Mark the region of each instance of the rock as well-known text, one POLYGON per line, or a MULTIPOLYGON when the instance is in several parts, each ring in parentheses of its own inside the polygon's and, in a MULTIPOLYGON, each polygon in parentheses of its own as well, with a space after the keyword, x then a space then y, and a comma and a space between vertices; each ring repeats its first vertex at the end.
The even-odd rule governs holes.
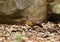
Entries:
POLYGON ((46 21, 46 19, 47 15, 46 17, 47 13, 46 10, 47 12, 46 1, 47 0, 33 0, 35 1, 27 0, 22 1, 24 0, 7 0, 5 1, 0 4, 0 14, 1 12, 0 17, 0 21, 1 23, 14 24, 18 24, 23 23, 19 21, 15 21, 18 19, 25 18, 27 20, 31 21, 32 20, 36 22, 40 22, 41 23, 46 21))
POLYGON ((13 13, 17 11, 18 10, 22 10, 31 5, 31 0, 4 0, 6 1, 3 0, 1 1, 0 2, 0 11, 2 11, 4 13, 6 14, 4 15, 8 15, 13 13))
POLYGON ((60 4, 58 3, 59 4, 55 4, 53 7, 53 12, 59 14, 60 14, 60 4))
POLYGON ((50 18, 49 19, 49 20, 54 22, 55 20, 55 23, 60 21, 60 10, 59 12, 60 8, 60 0, 55 0, 53 1, 51 0, 51 2, 48 2, 49 7, 48 5, 49 9, 47 10, 50 12, 48 13, 50 18))
POLYGON ((32 4, 31 0, 24 0, 26 1, 20 0, 1 0, 0 3, 0 21, 1 19, 0 23, 9 24, 20 24, 20 20, 21 17, 19 13, 20 12, 23 10, 28 7, 32 4), (17 19, 18 17, 19 19, 17 19), (20 10, 21 10, 21 11, 20 11, 20 10))

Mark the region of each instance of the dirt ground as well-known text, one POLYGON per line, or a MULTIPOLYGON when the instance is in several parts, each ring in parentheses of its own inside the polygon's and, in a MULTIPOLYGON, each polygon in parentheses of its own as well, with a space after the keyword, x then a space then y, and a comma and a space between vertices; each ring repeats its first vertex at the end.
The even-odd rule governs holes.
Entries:
POLYGON ((56 24, 51 22, 46 22, 48 23, 44 23, 40 24, 43 26, 37 26, 39 25, 32 26, 32 27, 26 24, 27 25, 10 25, 4 24, 0 24, 0 42, 60 42, 60 23, 56 24), (18 36, 19 35, 21 36, 18 36))

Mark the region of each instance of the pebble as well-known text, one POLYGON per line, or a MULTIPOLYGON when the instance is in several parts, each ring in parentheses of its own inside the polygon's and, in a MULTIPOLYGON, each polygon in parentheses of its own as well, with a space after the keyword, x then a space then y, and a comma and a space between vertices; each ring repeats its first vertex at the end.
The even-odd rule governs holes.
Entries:
MULTIPOLYGON (((39 42, 39 39, 41 42, 44 42, 44 39, 46 42, 60 42, 59 39, 60 39, 60 34, 59 33, 60 33, 60 30, 58 30, 60 28, 60 24, 55 24, 51 22, 45 23, 42 24, 43 28, 38 26, 33 26, 33 27, 31 27, 27 25, 23 26, 23 25, 7 25, 5 24, 4 26, 3 24, 0 24, 0 42, 3 42, 4 41, 4 42, 7 42, 7 40, 9 41, 12 38, 12 34, 16 33, 16 32, 20 32, 22 34, 27 36, 24 39, 27 40, 26 42, 39 42), (58 32, 53 32, 52 33, 47 29, 54 30, 54 29, 57 29, 56 31, 58 32), (29 40, 29 37, 31 38, 31 36, 34 36, 34 37, 32 37, 32 40, 29 40), (12 30, 16 31, 16 32, 12 32, 12 30), (17 31, 18 29, 19 31, 17 31), (35 39, 37 40, 35 41, 35 39), (58 26, 55 26, 58 25, 58 26), (58 29, 57 28, 58 27, 58 29), (5 38, 5 37, 7 37, 5 38), (6 39, 8 39, 6 40, 6 39), (46 39, 48 39, 46 40, 46 39), (51 39, 49 40, 49 39, 51 39), (4 40, 2 41, 2 40, 4 40), (45 30, 45 31, 44 30, 45 30), (43 31, 44 31, 44 32, 43 31), (58 35, 59 35, 59 36, 58 35), (3 38, 4 37, 4 38, 3 38), (41 39, 41 40, 40 40, 41 39), (42 41, 41 40, 42 40, 42 41)), ((13 42, 12 40, 10 42, 13 42)))

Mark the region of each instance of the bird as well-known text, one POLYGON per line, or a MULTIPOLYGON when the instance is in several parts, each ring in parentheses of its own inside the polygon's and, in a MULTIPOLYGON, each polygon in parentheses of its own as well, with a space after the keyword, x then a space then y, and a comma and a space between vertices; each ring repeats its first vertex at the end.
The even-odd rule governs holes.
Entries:
POLYGON ((32 27, 34 26, 38 26, 41 27, 43 26, 39 23, 41 22, 36 22, 34 19, 30 18, 26 21, 27 26, 28 25, 32 27))
POLYGON ((38 26, 42 27, 41 23, 36 21, 35 20, 35 19, 30 16, 29 13, 26 13, 24 17, 26 20, 26 24, 32 27, 36 25, 37 26, 38 26))

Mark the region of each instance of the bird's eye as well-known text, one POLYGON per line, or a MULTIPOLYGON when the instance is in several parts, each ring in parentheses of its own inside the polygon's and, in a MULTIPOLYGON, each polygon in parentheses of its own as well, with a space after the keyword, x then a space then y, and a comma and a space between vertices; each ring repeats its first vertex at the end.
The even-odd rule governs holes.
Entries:
POLYGON ((26 13, 25 16, 25 18, 29 18, 30 17, 29 13, 26 13))

